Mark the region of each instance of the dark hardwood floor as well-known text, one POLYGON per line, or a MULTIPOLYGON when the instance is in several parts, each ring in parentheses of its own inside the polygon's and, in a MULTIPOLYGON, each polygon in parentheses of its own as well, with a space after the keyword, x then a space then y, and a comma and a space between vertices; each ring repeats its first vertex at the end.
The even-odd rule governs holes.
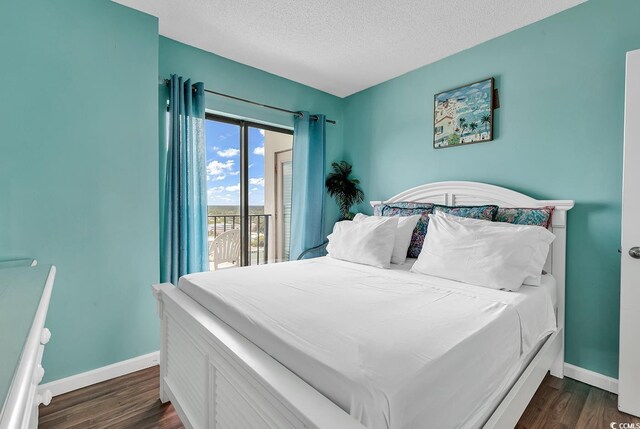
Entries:
MULTIPOLYGON (((40 408, 40 429, 74 429, 97 428, 122 429, 132 428, 139 429, 155 428, 162 429, 178 429, 183 427, 171 404, 161 404, 158 398, 159 370, 157 366, 62 395, 54 398, 49 406, 40 408)), ((640 423, 640 419, 617 411, 617 396, 610 393, 567 378, 561 380, 547 375, 516 427, 520 429, 569 429, 573 428, 588 429, 608 429, 612 422, 621 423, 640 423)))
POLYGON ((130 428, 141 429, 150 428, 175 429, 183 427, 171 404, 161 404, 159 397, 159 366, 150 368, 130 374, 55 397, 49 406, 40 408, 39 428, 74 429, 97 428, 121 429, 130 428))

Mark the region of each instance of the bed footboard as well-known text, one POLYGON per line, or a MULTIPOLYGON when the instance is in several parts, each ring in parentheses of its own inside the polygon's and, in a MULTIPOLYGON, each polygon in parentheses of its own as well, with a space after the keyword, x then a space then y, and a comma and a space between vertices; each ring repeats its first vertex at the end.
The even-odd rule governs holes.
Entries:
POLYGON ((482 429, 509 429, 514 428, 546 375, 553 366, 554 362, 562 355, 562 340, 563 338, 562 329, 549 336, 536 355, 526 368, 501 402, 482 429))
POLYGON ((171 401, 186 428, 272 428, 365 429, 362 425, 290 371, 171 284, 166 283, 152 286, 158 303, 158 312, 161 320, 160 397, 163 402, 171 401))
MULTIPOLYGON (((260 429, 269 428, 366 429, 360 423, 274 359, 171 284, 166 283, 152 286, 161 322, 160 399, 164 402, 171 401, 186 428, 234 429, 239 428, 260 429)), ((483 427, 487 429, 508 429, 513 428, 546 374, 562 351, 562 330, 550 336, 483 427)))

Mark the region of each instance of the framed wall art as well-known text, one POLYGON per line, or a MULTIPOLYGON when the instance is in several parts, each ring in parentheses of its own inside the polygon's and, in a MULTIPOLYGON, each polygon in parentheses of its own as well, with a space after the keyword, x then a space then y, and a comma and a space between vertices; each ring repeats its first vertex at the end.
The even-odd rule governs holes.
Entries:
POLYGON ((494 77, 483 80, 439 93, 434 96, 434 138, 433 142, 434 148, 442 148, 491 141, 493 138, 494 77))

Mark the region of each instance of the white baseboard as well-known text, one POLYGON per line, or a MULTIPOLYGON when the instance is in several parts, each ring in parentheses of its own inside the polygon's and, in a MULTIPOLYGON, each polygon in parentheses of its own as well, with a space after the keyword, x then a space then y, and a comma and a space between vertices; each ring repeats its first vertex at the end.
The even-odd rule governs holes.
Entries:
POLYGON ((618 380, 614 378, 610 377, 579 367, 566 363, 564 365, 564 374, 565 376, 590 385, 613 393, 618 394, 618 380))
POLYGON ((59 395, 111 379, 154 366, 159 364, 159 351, 158 351, 109 365, 65 378, 53 381, 39 386, 39 391, 50 390, 53 396, 59 395))

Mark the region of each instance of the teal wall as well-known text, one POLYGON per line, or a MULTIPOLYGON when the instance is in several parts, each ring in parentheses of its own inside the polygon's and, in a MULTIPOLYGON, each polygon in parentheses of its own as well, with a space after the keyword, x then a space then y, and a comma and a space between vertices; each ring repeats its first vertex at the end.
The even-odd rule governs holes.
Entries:
MULTIPOLYGON (((105 0, 32 0, 0 3, 0 80, 4 83, 0 111, 0 259, 30 256, 59 267, 48 322, 54 335, 45 355, 46 380, 53 380, 158 350, 158 325, 148 285, 158 279, 159 177, 158 161, 162 151, 165 89, 157 79, 175 73, 203 82, 207 88, 290 109, 323 113, 339 123, 327 126, 328 162, 345 157, 352 161, 369 199, 383 199, 411 186, 439 180, 476 180, 509 187, 539 198, 577 200, 568 219, 567 362, 611 376, 617 376, 620 212, 625 52, 640 47, 640 2, 594 0, 542 21, 344 99, 339 98, 159 36, 156 19, 105 0), (441 150, 432 150, 433 93, 488 76, 495 76, 502 106, 495 114, 496 141, 488 143, 441 150)), ((277 125, 292 126, 292 116, 207 96, 208 109, 277 125)), ((327 230, 338 216, 335 204, 328 199, 327 230)))
POLYGON ((0 1, 0 40, 2 93, 0 107, 0 258, 35 257, 42 263, 55 264, 58 269, 47 323, 53 334, 44 357, 45 381, 61 378, 150 352, 158 349, 158 325, 150 285, 158 280, 158 189, 157 75, 158 53, 157 19, 107 1, 65 0, 0 1))
MULTIPOLYGON (((511 188, 541 199, 574 199, 577 206, 569 213, 568 244, 566 362, 616 378, 618 369, 619 259, 622 166, 625 51, 640 48, 640 2, 632 0, 592 0, 567 11, 351 96, 345 102, 345 154, 355 165, 355 175, 361 179, 368 199, 385 199, 406 188, 433 181, 452 180, 481 181, 511 188), (495 76, 501 104, 495 119, 496 138, 494 142, 437 150, 432 149, 433 97, 436 93, 490 76, 495 76)), ((371 210, 363 203, 362 210, 371 210)))
MULTIPOLYGON (((3 62, 0 72, 5 102, 0 103, 0 200, 0 259, 35 257, 42 263, 55 263, 58 272, 47 323, 54 334, 45 354, 46 382, 158 350, 159 328, 150 286, 159 279, 159 178, 164 177, 157 165, 163 153, 165 89, 157 79, 175 73, 206 83, 207 88, 290 109, 323 113, 339 123, 327 126, 328 160, 333 160, 342 153, 342 99, 159 36, 157 19, 106 0, 29 1, 0 3, 0 50, 3 62)), ((292 116, 207 96, 207 109, 292 128, 292 116)), ((334 203, 328 202, 328 228, 338 216, 334 203)))
MULTIPOLYGON (((294 111, 306 110, 312 113, 326 114, 327 118, 336 120, 337 124, 327 124, 327 167, 342 155, 343 120, 342 113, 344 100, 278 76, 227 59, 219 56, 164 37, 160 37, 159 49, 160 53, 159 71, 161 77, 167 78, 172 74, 177 74, 195 81, 202 81, 207 89, 294 111)), ((293 128, 293 115, 229 100, 215 95, 207 94, 206 103, 207 109, 248 119, 293 128)), ((327 212, 325 228, 329 232, 338 217, 338 210, 333 200, 327 197, 326 202, 327 212)), ((165 114, 163 99, 166 100, 166 88, 160 85, 160 107, 159 114, 161 119, 165 114)))

